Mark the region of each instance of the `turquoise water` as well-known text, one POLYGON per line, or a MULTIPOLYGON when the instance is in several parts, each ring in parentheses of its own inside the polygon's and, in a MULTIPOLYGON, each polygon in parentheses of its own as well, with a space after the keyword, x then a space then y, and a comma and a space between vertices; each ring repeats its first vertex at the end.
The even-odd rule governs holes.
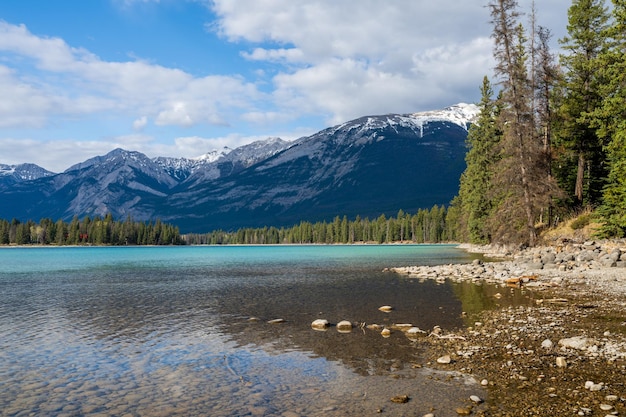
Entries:
POLYGON ((174 247, 32 247, 0 248, 0 261, 3 267, 0 274, 24 273, 28 274, 111 268, 149 268, 153 267, 176 268, 191 268, 200 267, 221 269, 245 265, 252 268, 299 263, 304 266, 328 266, 377 268, 407 264, 429 264, 461 262, 469 259, 469 255, 451 245, 284 245, 266 245, 262 246, 208 246, 174 247))
POLYGON ((404 245, 284 246, 0 248, 0 415, 187 415, 362 415, 384 406, 389 415, 404 415, 408 409, 389 403, 388 396, 400 394, 395 390, 418 393, 422 401, 413 401, 409 416, 468 393, 466 384, 452 380, 433 388, 432 375, 410 365, 421 362, 422 346, 398 333, 385 340, 377 331, 355 330, 348 334, 312 331, 309 324, 318 317, 335 323, 341 320, 371 324, 411 323, 427 330, 436 324, 448 329, 460 328, 462 307, 451 286, 411 280, 381 271, 385 267, 470 261, 471 257, 453 246, 404 245), (379 305, 394 305, 393 313, 380 313, 379 305), (268 324, 272 319, 283 319, 283 324, 268 324))

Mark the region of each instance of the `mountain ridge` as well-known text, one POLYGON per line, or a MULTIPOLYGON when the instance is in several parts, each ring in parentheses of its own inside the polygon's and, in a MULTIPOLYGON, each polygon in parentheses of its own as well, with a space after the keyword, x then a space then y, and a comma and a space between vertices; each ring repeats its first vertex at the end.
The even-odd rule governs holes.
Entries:
POLYGON ((429 207, 435 204, 447 204, 457 190, 459 177, 464 167, 465 141, 469 125, 478 112, 475 105, 458 104, 439 111, 399 115, 365 116, 290 142, 277 138, 270 138, 234 149, 227 148, 196 158, 148 157, 140 152, 118 149, 71 166, 62 173, 4 181, 0 178, 0 196, 6 203, 0 203, 0 217, 52 217, 68 219, 74 216, 102 216, 110 212, 119 217, 131 215, 137 221, 157 218, 177 224, 185 231, 205 231, 220 228, 289 224, 304 220, 321 220, 332 215, 365 215, 429 207))

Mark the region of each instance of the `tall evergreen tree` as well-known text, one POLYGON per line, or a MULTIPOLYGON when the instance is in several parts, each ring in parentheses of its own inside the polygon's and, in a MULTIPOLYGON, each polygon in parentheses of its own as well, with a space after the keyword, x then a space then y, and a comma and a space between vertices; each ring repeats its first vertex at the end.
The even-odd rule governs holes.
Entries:
POLYGON ((542 214, 542 224, 552 225, 555 199, 564 196, 553 174, 552 166, 553 160, 553 132, 558 120, 557 113, 554 109, 560 104, 560 90, 559 85, 562 79, 562 74, 555 57, 550 48, 551 33, 549 29, 539 26, 534 32, 536 39, 533 50, 534 74, 535 105, 534 109, 536 126, 535 127, 536 141, 542 144, 543 158, 538 161, 538 165, 543 172, 543 180, 539 176, 539 182, 545 182, 544 186, 550 194, 546 196, 547 206, 542 214))
POLYGON ((551 198, 557 187, 546 174, 544 146, 536 133, 536 117, 534 65, 530 66, 532 77, 529 77, 529 51, 531 63, 535 63, 534 48, 529 48, 524 28, 518 21, 519 16, 517 0, 492 0, 489 5, 492 15, 495 66, 494 71, 500 81, 502 97, 500 101, 499 124, 502 134, 500 145, 500 158, 497 164, 493 187, 499 191, 501 199, 496 210, 489 220, 489 226, 494 240, 512 243, 521 243, 533 246, 536 242, 537 234, 536 224, 541 214, 551 204, 551 198))
POLYGON ((558 156, 559 164, 562 168, 559 177, 561 185, 572 197, 577 206, 587 205, 592 206, 598 203, 606 176, 605 155, 602 142, 598 135, 597 129, 592 125, 590 116, 602 103, 603 98, 601 88, 603 81, 601 74, 602 67, 599 57, 605 46, 605 33, 610 17, 603 0, 574 0, 568 11, 568 35, 560 41, 565 52, 560 57, 561 64, 564 69, 564 78, 563 89, 565 93, 560 111, 563 123, 558 140, 558 147, 561 151, 558 156))
POLYGON ((600 59, 606 84, 602 87, 600 92, 605 97, 602 107, 595 112, 600 128, 598 133, 609 142, 607 147, 609 170, 608 181, 603 191, 603 201, 599 210, 603 224, 601 231, 604 236, 614 236, 621 237, 626 236, 626 0, 613 0, 613 14, 614 20, 607 33, 611 46, 605 50, 600 59))
POLYGON ((466 168, 460 179, 459 193, 453 204, 459 212, 458 217, 459 227, 455 238, 474 243, 483 244, 489 242, 489 232, 487 228, 487 219, 492 211, 494 194, 492 194, 494 165, 498 157, 496 147, 501 138, 501 133, 496 122, 498 115, 497 107, 493 97, 493 89, 489 80, 485 75, 481 89, 480 113, 478 120, 470 127, 467 138, 468 151, 466 155, 466 168))
POLYGON ((501 144, 501 158, 498 168, 497 184, 499 188, 507 191, 491 224, 497 240, 514 241, 524 240, 532 246, 536 239, 534 208, 531 192, 531 165, 533 161, 532 136, 532 109, 528 100, 532 96, 527 71, 527 52, 525 46, 526 41, 523 28, 518 22, 519 15, 517 0, 493 0, 490 4, 493 28, 495 68, 496 75, 500 78, 503 96, 500 122, 503 132, 501 144), (524 219, 520 224, 516 222, 524 219))

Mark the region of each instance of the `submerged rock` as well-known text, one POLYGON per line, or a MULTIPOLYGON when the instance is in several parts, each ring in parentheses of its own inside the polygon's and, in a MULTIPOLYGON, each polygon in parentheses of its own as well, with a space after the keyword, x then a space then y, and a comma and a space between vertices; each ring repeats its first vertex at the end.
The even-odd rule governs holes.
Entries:
POLYGON ((472 411, 471 407, 457 407, 455 410, 458 415, 465 416, 469 415, 473 412, 472 411))
POLYGON ((338 322, 336 326, 338 331, 341 332, 349 332, 351 331, 353 326, 351 322, 346 320, 345 320, 338 322))

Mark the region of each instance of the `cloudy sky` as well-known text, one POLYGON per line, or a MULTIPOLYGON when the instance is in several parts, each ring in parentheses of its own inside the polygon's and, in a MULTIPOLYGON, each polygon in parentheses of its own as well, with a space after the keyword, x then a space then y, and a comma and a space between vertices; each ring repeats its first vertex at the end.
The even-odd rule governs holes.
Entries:
MULTIPOLYGON (((479 84, 492 66, 488 0, 95 0, 83 1, 1 0, 0 11, 0 164, 32 162, 59 173, 73 164, 120 147, 153 156, 177 156, 194 157, 224 146, 235 147, 271 136, 294 139, 363 115, 413 112, 437 109, 456 103, 479 101, 479 84)), ((555 39, 564 37, 569 0, 537 0, 538 23, 551 29, 555 39)), ((519 0, 521 10, 529 12, 532 0, 519 0)))

